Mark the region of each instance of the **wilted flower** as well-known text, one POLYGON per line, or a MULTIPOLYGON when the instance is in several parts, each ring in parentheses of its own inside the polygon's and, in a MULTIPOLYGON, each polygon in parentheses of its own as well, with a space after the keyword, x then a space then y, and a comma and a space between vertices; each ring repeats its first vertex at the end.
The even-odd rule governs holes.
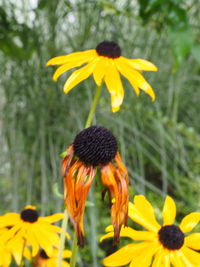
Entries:
POLYGON ((79 246, 84 246, 84 237, 83 218, 86 199, 98 166, 101 172, 101 180, 104 186, 106 186, 111 200, 113 195, 115 199, 112 204, 111 213, 111 219, 114 229, 114 241, 119 242, 119 234, 122 224, 127 224, 128 202, 128 173, 124 165, 121 160, 118 150, 116 140, 112 133, 103 127, 99 126, 92 126, 80 132, 75 138, 73 144, 70 145, 67 150, 67 154, 62 163, 62 171, 64 178, 64 185, 65 191, 64 196, 69 216, 77 233, 79 246))

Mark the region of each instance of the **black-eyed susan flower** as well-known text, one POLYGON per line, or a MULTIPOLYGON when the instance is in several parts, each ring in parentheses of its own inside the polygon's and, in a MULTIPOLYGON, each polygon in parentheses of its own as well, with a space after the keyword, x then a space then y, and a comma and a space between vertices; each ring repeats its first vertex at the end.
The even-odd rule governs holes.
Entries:
POLYGON ((124 76, 128 80, 135 90, 136 95, 139 95, 140 89, 149 95, 154 101, 155 97, 155 93, 149 83, 145 80, 140 71, 157 71, 157 67, 149 61, 142 59, 129 59, 121 56, 121 50, 118 44, 114 42, 110 41, 104 41, 97 45, 96 49, 89 50, 80 52, 75 52, 65 56, 61 56, 50 59, 47 63, 47 66, 52 65, 61 65, 56 71, 53 76, 53 80, 57 80, 60 75, 69 70, 75 67, 79 67, 85 64, 83 67, 73 72, 67 80, 64 85, 64 92, 67 93, 74 87, 82 81, 86 79, 93 73, 93 76, 96 83, 99 87, 104 81, 106 85, 111 96, 111 100, 112 110, 114 112, 118 111, 123 101, 124 95, 124 91, 123 86, 121 80, 120 74, 124 76))
MULTIPOLYGON (((34 264, 35 267, 55 267, 57 266, 58 256, 58 251, 55 247, 51 256, 48 256, 44 250, 40 250, 38 254, 35 259, 34 264)), ((62 259, 70 258, 71 256, 71 251, 69 250, 64 250, 62 254, 62 259)), ((64 260, 62 260, 61 266, 64 267, 68 267, 70 266, 68 262, 64 260)))
POLYGON ((64 196, 69 216, 73 224, 77 234, 79 246, 84 246, 84 235, 83 218, 86 200, 90 187, 95 176, 97 167, 99 167, 101 172, 101 180, 109 194, 111 200, 112 196, 114 196, 115 200, 112 204, 111 211, 111 219, 114 229, 114 242, 119 242, 119 233, 122 225, 127 223, 128 209, 128 173, 124 164, 123 164, 118 151, 116 140, 112 133, 103 127, 99 126, 92 126, 85 129, 78 134, 75 138, 73 144, 71 144, 67 150, 67 154, 62 163, 62 171, 64 178, 64 190, 65 188, 64 196))
POLYGON ((18 242, 13 243, 8 242, 4 242, 2 236, 3 238, 4 234, 8 232, 10 230, 7 228, 4 228, 0 229, 0 266, 2 267, 6 267, 10 266, 12 260, 12 256, 14 258, 18 266, 19 265, 20 265, 22 257, 23 254, 23 257, 29 260, 31 259, 31 254, 28 248, 23 246, 24 242, 25 241, 21 238, 23 237, 19 237, 18 242))
POLYGON ((60 227, 51 224, 62 219, 63 217, 63 213, 59 213, 49 216, 43 217, 39 217, 38 210, 37 212, 36 207, 30 205, 25 207, 20 214, 14 213, 8 213, 0 217, 0 227, 9 227, 8 231, 7 231, 1 235, 1 241, 7 244, 8 249, 17 247, 23 249, 23 247, 27 245, 32 247, 32 256, 34 257, 39 251, 40 247, 44 249, 49 256, 53 253, 53 246, 58 248, 60 243, 58 233, 62 232, 61 231, 60 227))
MULTIPOLYGON (((200 267, 200 253, 196 250, 200 250, 200 233, 195 233, 189 234, 200 221, 200 212, 195 212, 191 213, 183 218, 179 226, 175 225, 174 223, 176 215, 176 206, 172 198, 167 195, 162 212, 163 220, 163 224, 161 225, 156 221, 153 208, 143 195, 137 195, 134 199, 134 204, 129 203, 129 217, 135 222, 139 224, 147 230, 141 231, 137 231, 129 227, 123 227, 119 236, 128 237, 135 241, 142 241, 135 243, 131 243, 127 245, 111 255, 105 258, 103 261, 104 266, 123 266, 130 263, 129 267, 170 267, 171 265, 175 267, 200 267)), ((103 239, 113 236, 112 225, 107 228, 108 233, 101 238, 103 239)))

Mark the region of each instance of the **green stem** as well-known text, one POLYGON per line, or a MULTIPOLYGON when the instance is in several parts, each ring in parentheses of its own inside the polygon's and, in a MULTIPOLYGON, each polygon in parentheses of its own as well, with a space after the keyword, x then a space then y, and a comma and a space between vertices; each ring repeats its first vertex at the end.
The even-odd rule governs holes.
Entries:
POLYGON ((87 120, 85 124, 85 128, 87 128, 91 126, 92 121, 96 108, 99 98, 101 91, 101 87, 103 86, 100 86, 96 88, 95 96, 94 97, 90 110, 90 112, 89 112, 87 120))
MULTIPOLYGON (((102 86, 101 85, 97 87, 96 90, 94 97, 89 113, 85 124, 85 128, 87 128, 91 126, 93 117, 94 116, 97 105, 100 95, 102 86)), ((76 233, 74 233, 74 238, 72 246, 72 254, 70 262, 70 267, 74 267, 76 266, 76 262, 78 249, 77 238, 76 233)))
POLYGON ((62 256, 64 248, 65 238, 66 228, 67 230, 68 216, 67 209, 65 209, 64 214, 63 220, 62 222, 62 226, 60 240, 60 244, 58 254, 58 267, 61 267, 62 263, 62 256))
POLYGON ((70 267, 75 267, 76 265, 77 253, 78 251, 77 238, 76 232, 74 232, 74 238, 72 246, 72 255, 70 261, 70 267))

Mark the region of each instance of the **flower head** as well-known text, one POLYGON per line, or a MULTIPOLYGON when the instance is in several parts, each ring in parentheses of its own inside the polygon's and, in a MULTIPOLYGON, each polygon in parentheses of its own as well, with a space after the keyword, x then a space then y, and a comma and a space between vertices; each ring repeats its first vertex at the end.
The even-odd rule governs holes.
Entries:
POLYGON ((122 162, 118 151, 117 150, 117 143, 115 138, 110 131, 100 126, 92 126, 78 133, 72 145, 71 144, 67 150, 67 154, 62 163, 62 172, 64 177, 65 199, 66 204, 69 216, 77 233, 79 246, 84 246, 84 237, 83 218, 86 200, 90 187, 95 176, 97 167, 99 167, 101 172, 101 180, 109 194, 110 200, 113 195, 115 199, 111 209, 111 220, 115 230, 114 239, 115 243, 119 241, 119 234, 122 224, 126 224, 127 220, 128 206, 128 173, 125 166, 122 162))
POLYGON ((65 83, 64 88, 64 92, 67 93, 74 87, 82 81, 88 78, 92 73, 96 84, 100 86, 104 81, 106 85, 111 96, 111 100, 112 110, 114 112, 118 111, 123 101, 124 95, 124 91, 123 86, 121 80, 120 74, 124 76, 128 80, 135 90, 136 95, 139 95, 140 89, 151 96, 152 100, 156 99, 155 98, 155 94, 149 83, 145 80, 140 71, 157 71, 157 67, 149 61, 141 59, 129 59, 121 56, 121 49, 117 43, 110 41, 104 41, 97 45, 96 49, 93 49, 81 52, 75 52, 65 56, 61 56, 50 59, 47 63, 47 66, 52 65, 61 65, 56 71, 53 76, 53 80, 57 80, 60 75, 69 70, 75 67, 79 67, 85 64, 83 67, 73 72, 70 76, 65 83))
MULTIPOLYGON (((37 267, 50 267, 57 266, 58 256, 58 251, 55 247, 51 256, 48 256, 44 250, 40 250, 37 255, 35 259, 34 266, 37 267)), ((62 256, 63 259, 72 257, 71 256, 71 251, 67 250, 64 250, 62 256)), ((62 267, 68 267, 70 266, 68 262, 64 260, 62 260, 62 267)))
MULTIPOLYGON (((120 236, 126 237, 142 242, 132 243, 127 245, 103 260, 104 266, 123 266, 130 263, 130 267, 147 267, 151 266, 155 267, 166 266, 171 266, 171 264, 175 267, 196 267, 200 266, 200 253, 196 250, 200 250, 200 233, 187 234, 200 222, 200 213, 194 212, 184 217, 179 226, 174 224, 176 213, 176 207, 173 199, 167 196, 164 205, 162 213, 163 217, 163 224, 161 225, 157 222, 154 215, 154 211, 151 205, 143 195, 137 195, 134 199, 134 203, 129 203, 129 217, 135 222, 139 224, 147 230, 141 231, 137 231, 129 227, 122 227, 120 236)), ((101 240, 113 236, 112 225, 107 228, 108 233, 103 236, 101 240)))
POLYGON ((19 248, 23 251, 24 244, 32 247, 32 256, 34 257, 38 252, 41 247, 46 251, 48 255, 51 255, 53 251, 53 247, 59 247, 60 242, 59 241, 59 237, 58 235, 61 231, 60 227, 51 224, 62 219, 63 217, 63 213, 58 213, 50 216, 44 217, 40 217, 35 207, 29 205, 24 208, 20 214, 14 213, 8 213, 0 217, 0 227, 8 227, 7 231, 1 235, 1 241, 6 243, 8 248, 19 248))

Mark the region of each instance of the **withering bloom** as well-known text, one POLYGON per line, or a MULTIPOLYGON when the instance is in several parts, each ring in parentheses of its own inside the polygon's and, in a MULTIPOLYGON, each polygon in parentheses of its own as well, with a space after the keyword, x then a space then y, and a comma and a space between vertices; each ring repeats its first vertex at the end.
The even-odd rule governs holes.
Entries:
POLYGON ((47 66, 52 65, 61 65, 55 72, 53 76, 53 80, 57 80, 60 75, 69 70, 75 67, 83 66, 72 73, 65 83, 64 86, 64 92, 67 93, 78 84, 89 77, 92 73, 95 82, 99 87, 104 81, 111 96, 112 111, 115 112, 119 110, 124 98, 124 91, 120 74, 124 76, 131 84, 135 91, 136 95, 139 95, 140 89, 149 95, 154 101, 155 97, 155 94, 151 86, 144 78, 141 73, 141 71, 157 71, 157 67, 152 63, 143 59, 129 59, 121 56, 121 49, 118 44, 112 41, 103 41, 97 45, 96 49, 79 52, 75 52, 68 55, 55 57, 51 59, 47 62, 47 66))
MULTIPOLYGON (((132 239, 132 242, 104 259, 103 262, 104 266, 124 266, 130 263, 129 267, 170 267, 171 265, 175 267, 200 267, 200 233, 190 233, 199 222, 200 220, 200 212, 193 212, 185 216, 179 225, 175 225, 176 207, 175 203, 171 197, 167 196, 162 211, 163 221, 162 225, 158 223, 155 217, 153 208, 146 198, 142 195, 138 195, 134 197, 134 203, 129 203, 129 216, 132 220, 146 229, 147 230, 135 230, 129 227, 122 227, 120 235, 122 237, 127 237, 132 239)), ((114 233, 111 225, 106 230, 108 233, 102 237, 101 241, 106 238, 114 236, 114 233)))
POLYGON ((72 144, 68 147, 66 155, 62 163, 62 171, 64 178, 64 190, 65 188, 64 196, 69 216, 73 224, 77 234, 79 246, 84 247, 84 235, 83 218, 86 200, 88 193, 97 170, 99 167, 101 174, 101 180, 109 194, 110 199, 114 198, 111 209, 111 219, 114 230, 114 241, 116 244, 119 240, 119 234, 122 225, 127 223, 128 209, 128 173, 125 166, 122 161, 118 151, 116 139, 110 131, 103 127, 99 126, 92 126, 81 131, 75 138, 72 144))

